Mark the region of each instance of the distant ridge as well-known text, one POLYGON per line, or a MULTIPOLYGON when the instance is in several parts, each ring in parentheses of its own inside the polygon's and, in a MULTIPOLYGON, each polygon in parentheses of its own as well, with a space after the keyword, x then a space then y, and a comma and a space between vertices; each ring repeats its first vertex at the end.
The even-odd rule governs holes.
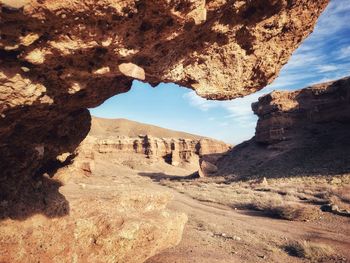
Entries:
POLYGON ((95 137, 104 137, 104 138, 120 136, 136 137, 140 135, 147 135, 155 137, 164 138, 177 138, 192 139, 196 139, 209 138, 203 136, 191 134, 189 133, 162 128, 154 125, 146 124, 126 119, 119 118, 117 119, 108 119, 96 117, 92 116, 92 122, 91 129, 89 134, 95 137))

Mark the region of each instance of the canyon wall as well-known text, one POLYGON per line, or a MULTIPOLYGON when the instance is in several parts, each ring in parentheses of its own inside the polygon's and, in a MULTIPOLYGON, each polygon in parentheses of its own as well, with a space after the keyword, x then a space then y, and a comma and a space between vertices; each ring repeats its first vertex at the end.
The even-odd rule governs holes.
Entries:
POLYGON ((240 175, 244 177, 257 175, 276 176, 322 174, 333 174, 350 172, 350 78, 348 77, 339 80, 316 85, 296 91, 275 91, 260 98, 258 102, 252 104, 252 108, 255 114, 259 117, 255 135, 252 139, 237 146, 226 156, 216 163, 223 173, 240 175))
POLYGON ((188 174, 198 171, 199 167, 199 160, 203 155, 212 154, 221 154, 227 152, 232 146, 222 142, 207 138, 190 139, 186 138, 159 138, 146 135, 140 135, 136 137, 118 136, 117 138, 101 139, 92 136, 88 136, 77 149, 78 155, 73 164, 89 174, 94 166, 94 155, 100 155, 100 158, 106 158, 112 162, 127 166, 134 169, 142 169, 142 164, 148 165, 157 164, 157 165, 166 164, 181 168, 188 170, 188 174))
MULTIPOLYGON (((91 119, 87 108, 95 107, 111 96, 129 91, 133 80, 138 79, 156 85, 161 82, 172 82, 195 90, 200 96, 210 99, 230 99, 250 94, 262 88, 272 81, 297 47, 312 31, 318 17, 328 4, 329 0, 294 0, 232 1, 216 0, 212 1, 194 0, 149 1, 143 0, 87 0, 81 1, 61 0, 0 0, 0 7, 0 172, 0 220, 22 220, 26 226, 14 224, 10 232, 3 231, 8 225, 1 224, 1 244, 6 243, 9 237, 6 233, 16 233, 19 238, 33 231, 28 218, 42 214, 48 217, 46 223, 51 229, 46 233, 48 241, 58 233, 70 233, 65 220, 72 222, 80 216, 69 210, 69 201, 59 191, 61 184, 42 174, 52 175, 61 167, 70 163, 77 147, 89 132, 91 119), (51 223, 50 218, 64 218, 63 225, 51 223)), ((167 231, 159 231, 160 235, 155 235, 154 244, 167 238, 167 231)), ((17 251, 19 262, 33 251, 27 250, 17 251)), ((29 250, 57 242, 46 242, 44 238, 42 244, 28 245, 29 250)), ((44 255, 43 261, 54 258, 55 251, 44 255)), ((79 253, 86 252, 84 245, 80 243, 79 253)), ((82 259, 79 254, 73 254, 73 260, 82 259)), ((179 234, 182 225, 176 226, 179 234)), ((15 256, 9 262, 17 262, 15 256)), ((20 248, 23 244, 13 243, 20 248)), ((75 209, 80 209, 77 201, 75 209)), ((151 249, 152 254, 159 250, 151 249)), ((5 250, 3 256, 10 252, 5 250)))
POLYGON ((255 103, 252 106, 253 111, 259 118, 256 129, 255 140, 262 143, 271 144, 277 143, 281 141, 296 140, 297 137, 304 137, 308 135, 318 135, 325 129, 322 124, 333 123, 338 124, 345 124, 350 122, 350 78, 345 78, 337 81, 315 85, 309 88, 299 90, 292 92, 280 91, 276 91, 262 97, 255 103))
MULTIPOLYGON (((252 1, 199 1, 180 0, 169 1, 119 0, 84 1, 24 0, 20 1, 2 0, 0 18, 1 37, 0 42, 0 138, 1 175, 4 189, 16 188, 19 183, 45 171, 55 170, 56 156, 68 152, 72 152, 88 133, 90 118, 86 108, 97 106, 109 97, 129 90, 134 78, 156 85, 161 82, 173 82, 195 90, 200 96, 212 99, 226 99, 240 97, 257 91, 272 81, 293 52, 312 30, 318 17, 327 5, 328 0, 306 0, 298 1, 276 0, 252 1)), ((5 198, 16 199, 12 191, 6 191, 5 198)))

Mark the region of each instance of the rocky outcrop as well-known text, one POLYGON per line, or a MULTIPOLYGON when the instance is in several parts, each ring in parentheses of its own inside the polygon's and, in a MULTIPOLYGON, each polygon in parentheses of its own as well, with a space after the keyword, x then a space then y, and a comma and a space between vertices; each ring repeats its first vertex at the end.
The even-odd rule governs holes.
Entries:
MULTIPOLYGON (((35 214, 30 217, 20 221, 16 218, 8 218, 1 221, 0 232, 0 261, 8 263, 33 262, 102 262, 139 263, 167 248, 177 245, 181 240, 183 229, 187 219, 186 215, 167 210, 166 206, 172 197, 169 193, 152 189, 150 183, 139 178, 137 183, 131 180, 130 171, 125 175, 119 170, 116 177, 115 169, 110 171, 102 170, 111 163, 104 163, 100 159, 91 177, 77 176, 80 171, 70 167, 65 168, 59 175, 65 175, 70 180, 64 180, 65 185, 60 187, 60 192, 64 197, 64 203, 60 196, 45 196, 45 215, 35 214)), ((37 191, 43 191, 45 182, 40 180, 41 184, 37 184, 37 191)), ((61 180, 65 178, 55 178, 46 180, 61 180)), ((9 205, 1 203, 2 208, 9 205)), ((13 208, 7 206, 8 210, 13 208)))
POLYGON ((303 89, 291 92, 285 91, 276 91, 262 97, 252 105, 253 112, 259 116, 255 137, 249 141, 237 146, 226 156, 219 160, 217 164, 221 173, 248 176, 260 175, 273 176, 282 176, 298 174, 330 174, 345 173, 350 171, 350 136, 349 132, 350 124, 350 77, 334 81, 316 85, 303 89))
POLYGON ((210 154, 220 154, 228 151, 232 146, 222 142, 207 138, 190 139, 186 138, 159 138, 146 135, 141 135, 137 137, 119 136, 112 138, 104 139, 100 139, 93 136, 88 136, 82 143, 77 150, 79 157, 74 161, 74 165, 85 171, 89 170, 93 166, 94 160, 93 155, 99 154, 104 156, 117 163, 130 165, 132 161, 145 162, 149 164, 156 163, 165 163, 173 166, 185 168, 191 172, 196 172, 199 168, 199 158, 204 155, 210 154))
POLYGON ((220 155, 228 151, 232 146, 221 141, 201 136, 163 128, 153 125, 141 123, 125 119, 106 119, 93 117, 91 129, 89 134, 79 146, 76 152, 79 155, 74 160, 73 166, 81 170, 88 175, 93 169, 95 156, 99 156, 108 159, 112 162, 123 165, 136 170, 148 169, 154 165, 158 166, 157 171, 159 170, 170 168, 169 165, 187 170, 188 174, 198 171, 199 167, 199 157, 210 155, 220 155))
MULTIPOLYGON (((87 0, 83 1, 24 0, 20 1, 2 0, 0 18, 0 85, 1 89, 0 102, 0 148, 2 182, 12 180, 19 182, 25 173, 30 177, 36 173, 50 170, 58 155, 73 151, 89 131, 90 119, 86 108, 97 106, 109 97, 129 90, 133 79, 140 79, 156 85, 161 82, 172 82, 194 89, 201 96, 212 99, 229 99, 253 93, 272 81, 298 45, 312 30, 318 17, 327 5, 328 0, 287 1, 283 0, 245 1, 145 1, 141 0, 115 1, 108 0, 98 1, 87 0)), ((2 187, 7 189, 17 187, 7 185, 2 187)), ((11 195, 11 190, 4 195, 11 195)))
POLYGON ((173 82, 195 89, 200 95, 211 98, 231 98, 243 96, 262 88, 276 77, 279 70, 302 40, 311 32, 316 20, 327 4, 328 0, 306 1, 265 0, 257 2, 253 1, 187 1, 148 1, 138 0, 116 1, 106 0, 97 2, 89 0, 74 2, 66 0, 57 2, 49 0, 44 1, 28 0, 22 2, 2 0, 1 48, 4 57, 14 64, 5 66, 18 75, 7 76, 16 83, 25 78, 35 91, 32 100, 23 103, 27 104, 33 101, 57 104, 56 98, 64 94, 69 98, 85 94, 85 98, 92 97, 97 86, 105 90, 114 89, 101 82, 119 82, 118 77, 139 79, 155 84, 161 82, 173 82), (46 81, 56 83, 57 90, 46 81))
POLYGON ((296 137, 306 136, 312 134, 318 135, 324 128, 319 124, 332 122, 337 123, 350 123, 350 78, 346 78, 335 82, 324 83, 300 90, 292 92, 280 91, 276 91, 262 97, 252 105, 253 112, 259 117, 258 123, 256 128, 255 141, 268 144, 272 144, 288 140, 296 140, 296 137))
MULTIPOLYGON (((41 213, 50 217, 65 216, 68 212, 68 202, 58 190, 60 184, 41 176, 46 173, 52 175, 61 167, 70 163, 76 148, 88 134, 91 119, 87 108, 95 107, 111 96, 128 91, 134 78, 156 85, 161 82, 173 82, 195 90, 200 96, 212 99, 226 99, 240 97, 254 92, 262 88, 276 77, 280 69, 300 43, 312 30, 320 14, 330 0, 305 0, 297 1, 275 0, 253 1, 202 1, 182 0, 166 1, 122 0, 118 1, 106 0, 63 1, 45 0, 0 0, 0 27, 0 172, 0 218, 24 218, 41 213)), ((20 260, 34 251, 22 250, 16 254, 20 260)), ((67 227, 57 238, 65 238, 71 228, 67 227)), ((72 253, 72 262, 83 255, 72 253)), ((16 261, 17 257, 10 256, 9 261, 16 261)), ((45 254, 43 261, 52 258, 45 254)), ((5 233, 1 240, 8 240, 5 233)), ((66 245, 61 251, 69 251, 66 245)), ((51 223, 48 232, 54 229, 51 223)), ((33 231, 28 227, 28 236, 33 231)), ((67 239, 54 242, 59 244, 67 239)))
POLYGON ((216 161, 216 160, 211 162, 202 157, 199 161, 200 166, 198 171, 199 177, 206 177, 215 175, 218 171, 218 169, 216 165, 214 164, 216 161))

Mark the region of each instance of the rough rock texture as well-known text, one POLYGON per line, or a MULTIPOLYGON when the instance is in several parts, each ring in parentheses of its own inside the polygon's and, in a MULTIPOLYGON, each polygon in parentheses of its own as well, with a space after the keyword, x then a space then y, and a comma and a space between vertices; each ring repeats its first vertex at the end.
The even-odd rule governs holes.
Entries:
MULTIPOLYGON (((213 99, 225 99, 238 97, 249 94, 263 87, 276 77, 281 67, 300 43, 312 30, 318 17, 327 4, 329 0, 312 0, 294 1, 280 0, 246 1, 203 0, 146 1, 120 0, 82 1, 26 0, 20 1, 2 0, 0 19, 0 85, 1 89, 0 102, 0 149, 2 177, 11 178, 23 177, 23 173, 33 176, 37 170, 44 171, 51 169, 56 156, 73 150, 87 134, 89 127, 89 116, 84 108, 97 106, 110 96, 128 91, 134 78, 143 80, 155 85, 160 82, 174 82, 193 89, 201 96, 213 99)), ((7 184, 6 189, 13 187, 7 184)), ((8 191, 5 196, 12 195, 8 191)))
POLYGON ((90 116, 86 108, 97 106, 109 97, 129 90, 134 79, 139 79, 155 85, 160 82, 174 82, 195 90, 201 96, 212 99, 225 99, 244 96, 262 88, 276 77, 282 65, 286 63, 291 54, 312 30, 320 14, 330 0, 297 0, 230 1, 220 0, 208 1, 200 0, 140 1, 128 0, 86 0, 82 1, 68 0, 0 0, 0 165, 0 218, 24 218, 39 213, 52 217, 67 215, 67 201, 58 190, 60 184, 42 176, 45 172, 51 175, 60 167, 71 162, 74 150, 87 135, 90 125, 90 116), (50 204, 54 210, 57 197, 65 204, 64 208, 51 214, 50 204))
POLYGON ((324 174, 345 173, 350 171, 350 78, 348 77, 337 81, 320 84, 292 92, 283 91, 273 92, 260 98, 252 107, 254 112, 259 118, 256 129, 256 135, 249 141, 237 146, 226 156, 216 162, 222 173, 242 175, 266 174, 266 176, 280 176, 298 174, 324 174))
POLYGON ((122 119, 103 119, 94 117, 92 123, 91 131, 84 141, 82 142, 77 150, 79 157, 74 160, 74 165, 87 173, 92 169, 94 161, 94 155, 101 154, 106 158, 115 162, 135 168, 143 163, 146 164, 168 164, 186 169, 190 172, 196 172, 199 168, 199 158, 205 155, 221 154, 226 152, 232 147, 223 142, 212 139, 190 134, 165 129, 155 126, 140 123, 122 119), (144 133, 136 136, 137 132, 144 133))
MULTIPOLYGON (((46 202, 44 215, 36 214, 20 221, 16 218, 2 219, 0 226, 0 262, 9 263, 36 262, 102 262, 139 263, 167 248, 177 245, 181 240, 183 229, 187 219, 186 215, 167 210, 166 206, 172 197, 169 193, 153 189, 151 183, 142 178, 137 178, 137 175, 129 176, 130 170, 126 171, 122 169, 114 170, 106 169, 110 163, 97 158, 96 166, 89 178, 85 173, 79 176, 80 171, 70 166, 64 168, 58 174, 66 178, 54 176, 54 179, 46 178, 46 180, 65 182, 64 186, 60 187, 61 196, 47 196, 38 202, 46 202)), ((45 181, 37 185, 37 191, 43 191, 45 181)), ((1 203, 2 207, 9 205, 1 203)))
POLYGON ((308 133, 318 134, 323 127, 319 124, 332 122, 345 124, 350 122, 350 78, 345 78, 338 81, 320 84, 304 89, 293 92, 276 91, 262 97, 255 103, 252 106, 253 111, 259 118, 256 129, 255 140, 262 143, 271 144, 281 141, 288 140, 292 140, 296 137, 308 133))
POLYGON ((208 161, 203 158, 201 158, 200 161, 200 166, 198 172, 200 177, 209 177, 207 176, 215 175, 218 171, 218 169, 216 165, 211 162, 208 161))
POLYGON ((210 139, 193 140, 180 138, 156 138, 145 135, 133 138, 131 137, 123 137, 112 139, 98 139, 88 136, 79 148, 78 153, 82 150, 86 153, 79 153, 79 155, 91 155, 95 152, 106 154, 111 159, 122 162, 133 158, 136 154, 143 158, 146 158, 153 162, 164 162, 178 167, 194 166, 198 168, 198 161, 201 155, 227 152, 231 148, 227 144, 210 139), (207 145, 209 142, 213 145, 211 148, 202 148, 202 144, 207 145), (91 152, 88 151, 89 148, 91 152))
MULTIPOLYGON (((14 78, 25 78, 36 87, 37 92, 34 96, 37 100, 46 95, 57 103, 55 98, 61 94, 68 96, 87 94, 92 93, 91 81, 104 80, 109 82, 118 77, 129 77, 145 80, 151 83, 174 82, 193 88, 202 96, 214 98, 233 98, 249 94, 263 87, 276 77, 279 70, 302 40, 311 32, 316 20, 327 4, 327 0, 311 0, 296 1, 279 0, 245 1, 204 0, 144 1, 125 0, 115 1, 106 0, 98 1, 87 0, 83 1, 55 1, 51 0, 39 1, 31 0, 23 1, 23 7, 19 9, 14 7, 10 0, 6 0, 2 8, 1 45, 4 55, 16 63, 5 68, 12 68, 18 75, 14 78), (50 87, 46 81, 56 83, 57 89, 50 87), (54 90, 50 94, 46 89, 54 90)), ((104 83, 95 83, 93 88, 102 87, 109 90, 104 83)))
POLYGON ((118 156, 124 153, 129 154, 141 154, 148 158, 157 160, 161 159, 170 164, 176 166, 180 165, 186 162, 193 162, 191 159, 196 156, 199 157, 201 151, 201 154, 206 154, 226 152, 230 147, 226 144, 214 140, 208 139, 192 140, 180 138, 157 138, 146 135, 144 136, 141 135, 135 138, 129 137, 120 138, 116 139, 98 140, 96 142, 97 151, 100 153, 116 153, 118 156), (213 145, 211 149, 202 150, 202 142, 208 143, 209 140, 213 145))

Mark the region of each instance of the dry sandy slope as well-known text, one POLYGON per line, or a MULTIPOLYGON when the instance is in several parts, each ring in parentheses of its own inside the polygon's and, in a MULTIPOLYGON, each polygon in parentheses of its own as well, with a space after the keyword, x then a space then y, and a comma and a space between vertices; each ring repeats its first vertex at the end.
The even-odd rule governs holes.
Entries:
POLYGON ((160 138, 173 138, 196 139, 206 138, 205 137, 184 132, 167 129, 163 128, 153 125, 141 123, 135 121, 124 119, 109 119, 94 117, 92 117, 92 122, 91 129, 89 135, 97 137, 104 137, 102 138, 121 136, 136 137, 140 135, 147 135, 160 138))

